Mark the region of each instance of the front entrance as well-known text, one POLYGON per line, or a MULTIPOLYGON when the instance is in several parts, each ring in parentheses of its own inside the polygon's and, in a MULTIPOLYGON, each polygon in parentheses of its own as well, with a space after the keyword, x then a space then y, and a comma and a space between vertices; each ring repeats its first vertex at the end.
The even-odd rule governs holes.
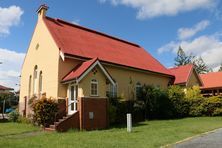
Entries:
POLYGON ((69 92, 68 107, 68 115, 71 115, 77 111, 77 104, 78 90, 78 86, 76 85, 71 85, 69 88, 69 92))

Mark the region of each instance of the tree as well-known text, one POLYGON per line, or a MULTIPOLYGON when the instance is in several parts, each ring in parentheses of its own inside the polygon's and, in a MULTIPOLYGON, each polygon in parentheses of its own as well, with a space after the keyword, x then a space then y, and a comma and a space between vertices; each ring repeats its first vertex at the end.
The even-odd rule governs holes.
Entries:
POLYGON ((198 74, 202 74, 207 73, 210 71, 210 67, 209 69, 208 67, 204 61, 201 56, 197 58, 193 61, 193 65, 194 65, 196 70, 198 74))
POLYGON ((175 65, 178 66, 186 65, 192 63, 192 62, 195 57, 196 56, 191 55, 193 54, 187 55, 186 54, 180 45, 179 48, 177 52, 177 57, 175 59, 175 65))
POLYGON ((218 72, 222 72, 222 64, 221 62, 219 70, 218 71, 218 72))
POLYGON ((200 57, 194 57, 196 56, 192 55, 192 53, 189 55, 187 55, 181 47, 180 45, 177 53, 177 57, 175 59, 175 64, 176 66, 180 66, 189 64, 193 64, 194 65, 197 72, 199 74, 207 73, 208 72, 212 70, 206 65, 206 64, 200 55, 200 57))

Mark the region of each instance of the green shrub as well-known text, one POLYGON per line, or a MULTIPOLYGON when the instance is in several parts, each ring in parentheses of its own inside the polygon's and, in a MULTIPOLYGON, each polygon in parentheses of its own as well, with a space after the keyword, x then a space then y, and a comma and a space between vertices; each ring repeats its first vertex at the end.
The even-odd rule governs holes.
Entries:
POLYGON ((203 112, 204 108, 203 109, 202 103, 206 100, 203 98, 198 98, 194 99, 190 99, 186 101, 188 101, 190 106, 189 109, 189 116, 193 117, 202 116, 203 116, 203 112))
POLYGON ((222 108, 216 108, 213 113, 212 115, 215 116, 222 116, 222 108))
POLYGON ((114 125, 116 121, 117 111, 117 107, 111 104, 109 106, 109 111, 108 109, 109 115, 109 121, 112 126, 113 123, 114 125))
POLYGON ((43 125, 41 126, 47 127, 54 122, 56 113, 57 113, 58 109, 58 103, 54 100, 51 98, 46 98, 44 95, 41 99, 34 101, 32 105, 34 114, 33 115, 33 122, 38 124, 39 125, 43 125))
POLYGON ((133 122, 143 121, 144 119, 143 110, 141 109, 141 105, 138 101, 132 100, 124 101, 120 98, 109 98, 109 120, 111 125, 122 124, 126 123, 126 115, 127 113, 131 113, 132 114, 133 122))
POLYGON ((187 89, 185 94, 185 98, 188 100, 203 99, 203 95, 201 93, 200 87, 198 86, 194 86, 192 87, 187 89))
POLYGON ((173 111, 174 115, 172 115, 176 118, 184 117, 188 115, 189 109, 189 103, 186 99, 185 101, 185 94, 183 89, 179 86, 174 85, 169 87, 167 93, 168 91, 168 96, 171 103, 171 104, 173 111))
POLYGON ((8 114, 9 116, 9 121, 16 122, 18 122, 18 120, 20 116, 18 110, 17 109, 13 111, 8 114))
POLYGON ((207 116, 212 116, 216 114, 220 114, 217 112, 221 110, 219 109, 222 109, 222 98, 218 96, 214 96, 212 97, 206 98, 204 102, 201 104, 203 108, 203 114, 207 116))
POLYGON ((142 89, 141 87, 140 95, 138 95, 139 102, 140 101, 142 101, 144 105, 142 106, 144 110, 146 120, 147 119, 151 119, 166 118, 170 118, 172 117, 172 113, 170 101, 167 95, 166 91, 164 91, 159 88, 153 87, 155 86, 147 85, 143 85, 142 89))
POLYGON ((26 118, 26 117, 19 116, 18 120, 16 121, 20 123, 31 124, 32 122, 30 118, 26 118))

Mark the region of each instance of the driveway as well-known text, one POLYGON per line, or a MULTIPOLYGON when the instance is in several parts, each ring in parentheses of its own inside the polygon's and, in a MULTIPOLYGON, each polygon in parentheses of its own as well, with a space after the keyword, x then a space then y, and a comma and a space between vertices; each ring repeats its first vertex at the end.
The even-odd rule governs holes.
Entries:
POLYGON ((175 144, 173 147, 178 148, 217 148, 222 147, 222 128, 217 130, 216 130, 211 133, 202 135, 198 137, 190 139, 190 140, 182 142, 182 143, 175 144))

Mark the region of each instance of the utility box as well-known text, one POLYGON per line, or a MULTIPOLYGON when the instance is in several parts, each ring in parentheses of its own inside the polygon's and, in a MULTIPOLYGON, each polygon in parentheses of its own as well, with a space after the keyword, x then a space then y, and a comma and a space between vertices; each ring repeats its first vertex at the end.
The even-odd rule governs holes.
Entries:
POLYGON ((92 120, 94 119, 94 112, 89 112, 89 119, 92 120))

